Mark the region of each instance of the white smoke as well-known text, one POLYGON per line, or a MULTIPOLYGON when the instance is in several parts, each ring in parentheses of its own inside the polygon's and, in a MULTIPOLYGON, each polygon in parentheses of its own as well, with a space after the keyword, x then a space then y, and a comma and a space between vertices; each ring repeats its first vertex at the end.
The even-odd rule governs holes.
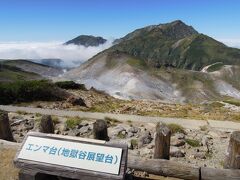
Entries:
POLYGON ((63 45, 63 42, 11 42, 3 43, 5 42, 0 43, 0 59, 26 59, 30 60, 53 59, 59 59, 63 60, 63 61, 62 65, 66 67, 74 67, 84 62, 93 56, 102 51, 112 46, 112 40, 108 40, 105 44, 100 45, 96 47, 89 47, 73 45, 63 45))

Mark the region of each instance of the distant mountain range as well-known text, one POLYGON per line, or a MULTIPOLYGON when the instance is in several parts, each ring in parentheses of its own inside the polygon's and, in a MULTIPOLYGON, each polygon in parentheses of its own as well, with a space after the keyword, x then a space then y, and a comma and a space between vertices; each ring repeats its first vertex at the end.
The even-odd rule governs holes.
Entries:
POLYGON ((64 45, 68 45, 72 44, 77 45, 81 45, 86 47, 93 46, 98 46, 102 44, 106 43, 107 40, 101 37, 97 37, 89 35, 81 35, 71 40, 66 42, 65 44, 64 42, 64 45))
POLYGON ((112 95, 119 98, 152 99, 158 99, 173 102, 201 102, 207 100, 216 100, 230 96, 236 98, 240 98, 240 70, 239 66, 240 62, 240 50, 235 48, 230 48, 208 36, 197 32, 194 28, 179 20, 170 23, 157 25, 148 26, 130 33, 124 37, 115 41, 114 46, 98 54, 77 68, 72 70, 65 74, 66 78, 84 83, 89 87, 94 87, 98 89, 103 90, 112 95))

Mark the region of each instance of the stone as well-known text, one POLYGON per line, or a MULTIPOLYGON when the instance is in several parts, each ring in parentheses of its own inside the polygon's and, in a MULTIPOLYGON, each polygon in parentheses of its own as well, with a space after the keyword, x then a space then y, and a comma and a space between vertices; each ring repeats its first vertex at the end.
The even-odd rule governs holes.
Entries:
POLYGON ((83 126, 83 127, 79 129, 80 134, 84 134, 89 133, 87 132, 91 129, 90 128, 89 126, 83 126))
POLYGON ((141 131, 141 129, 137 127, 132 127, 130 128, 129 128, 128 132, 135 133, 139 133, 137 132, 141 131))
POLYGON ((130 138, 134 136, 135 135, 131 132, 128 132, 127 137, 130 138))
POLYGON ((68 132, 63 132, 62 134, 64 135, 68 135, 68 132))
POLYGON ((70 132, 69 130, 67 135, 72 136, 80 136, 80 133, 78 129, 71 129, 70 132))
POLYGON ((180 147, 185 145, 187 143, 183 140, 181 139, 171 139, 171 145, 173 146, 180 147))
POLYGON ((30 120, 26 121, 26 123, 24 125, 25 128, 23 128, 27 131, 32 130, 34 127, 34 121, 33 120, 30 120))
POLYGON ((140 148, 147 144, 150 144, 153 139, 151 136, 151 133, 149 131, 145 131, 140 137, 138 141, 138 147, 140 148))
POLYGON ((56 129, 62 132, 64 131, 68 131, 70 129, 68 129, 66 124, 64 123, 59 123, 61 124, 57 124, 55 127, 56 129))
POLYGON ((60 131, 56 129, 54 132, 54 134, 60 134, 60 131))
POLYGON ((185 139, 185 134, 181 133, 176 133, 174 136, 178 139, 185 139))
POLYGON ((124 137, 127 133, 126 131, 122 131, 121 133, 124 137))
POLYGON ((131 142, 131 141, 130 139, 127 143, 129 149, 133 150, 133 146, 131 142))
POLYGON ((73 105, 77 105, 86 107, 86 104, 84 100, 80 97, 71 96, 67 99, 66 103, 67 102, 73 105))
POLYGON ((88 122, 84 121, 79 124, 82 126, 88 126, 90 124, 88 122))
POLYGON ((112 136, 117 136, 119 134, 123 131, 126 131, 126 129, 120 125, 119 125, 115 127, 114 127, 111 132, 110 134, 114 135, 112 136))
POLYGON ((209 136, 203 136, 202 139, 201 143, 203 146, 207 146, 210 139, 209 136))
POLYGON ((194 158, 197 159, 206 159, 206 153, 202 152, 198 152, 194 154, 194 158))
POLYGON ((180 158, 181 157, 185 157, 185 152, 184 152, 177 147, 173 146, 171 146, 170 149, 170 156, 173 157, 180 158))
POLYGON ((150 144, 146 147, 149 149, 153 149, 154 148, 154 144, 150 144))
POLYGON ((218 138, 220 136, 218 134, 212 131, 211 131, 207 134, 209 135, 213 138, 218 138))

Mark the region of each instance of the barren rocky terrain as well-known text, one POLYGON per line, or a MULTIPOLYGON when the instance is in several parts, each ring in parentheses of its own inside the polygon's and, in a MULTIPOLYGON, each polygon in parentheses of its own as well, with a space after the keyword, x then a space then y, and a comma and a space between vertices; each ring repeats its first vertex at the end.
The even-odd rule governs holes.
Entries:
MULTIPOLYGON (((224 159, 228 144, 230 134, 232 131, 231 129, 227 130, 228 129, 222 130, 210 129, 209 126, 202 126, 196 130, 189 129, 177 124, 172 123, 167 126, 172 130, 171 145, 171 160, 178 161, 185 164, 190 164, 194 166, 204 166, 218 168, 222 168, 224 159)), ((129 155, 139 156, 143 158, 153 158, 154 140, 154 136, 156 123, 125 121, 127 122, 121 122, 115 119, 107 118, 105 118, 109 125, 108 132, 111 141, 128 144, 129 150, 129 155)), ((55 134, 91 138, 93 138, 92 131, 95 119, 91 119, 76 117, 63 117, 51 116, 55 125, 55 134)), ((29 114, 22 112, 17 113, 9 113, 9 115, 11 126, 16 142, 21 143, 27 132, 32 131, 39 131, 39 124, 42 114, 29 114)))

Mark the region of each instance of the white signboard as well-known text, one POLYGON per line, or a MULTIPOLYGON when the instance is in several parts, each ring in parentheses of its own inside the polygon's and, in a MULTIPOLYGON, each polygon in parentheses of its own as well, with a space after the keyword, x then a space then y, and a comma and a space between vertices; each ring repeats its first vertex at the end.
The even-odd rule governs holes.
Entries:
POLYGON ((106 173, 117 175, 119 174, 121 158, 122 154, 122 148, 117 148, 98 145, 87 144, 60 140, 39 137, 29 136, 28 137, 23 146, 19 154, 18 158, 21 159, 30 160, 45 163, 70 167, 87 170, 89 170, 106 173))

